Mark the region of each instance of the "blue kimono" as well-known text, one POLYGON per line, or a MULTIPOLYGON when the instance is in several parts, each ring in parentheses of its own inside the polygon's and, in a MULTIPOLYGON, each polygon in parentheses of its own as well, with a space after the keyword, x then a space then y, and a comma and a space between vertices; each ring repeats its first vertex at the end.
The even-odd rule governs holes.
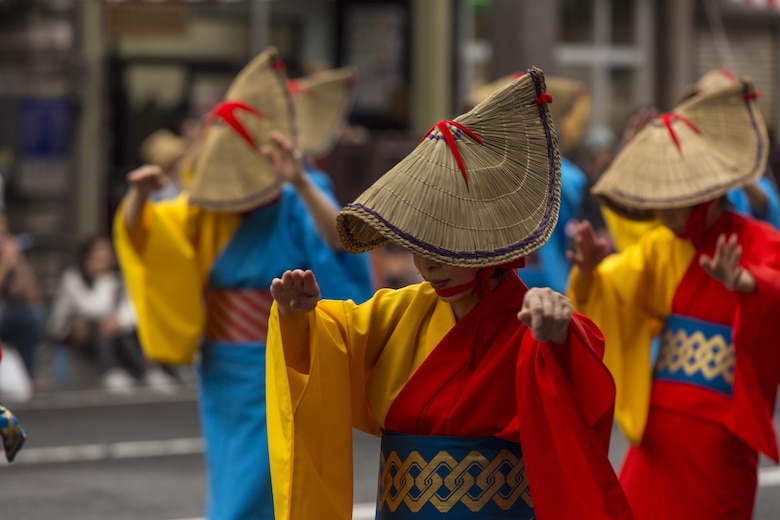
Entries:
MULTIPOLYGON (((115 221, 115 236, 120 259, 139 316, 139 331, 148 357, 163 362, 188 362, 184 350, 198 356, 199 403, 206 450, 208 491, 206 517, 210 520, 274 519, 266 427, 265 338, 268 314, 272 300, 269 291, 272 280, 288 269, 311 269, 316 275, 323 297, 363 302, 373 294, 369 257, 334 251, 320 236, 307 207, 290 185, 285 186, 277 200, 243 215, 215 212, 189 205, 185 194, 175 200, 145 205, 142 239, 127 232, 119 217, 115 221)), ((319 171, 309 171, 310 178, 338 207, 329 178, 319 171)))
POLYGON ((763 191, 767 198, 767 206, 765 214, 759 214, 753 211, 750 205, 747 195, 743 189, 734 190, 728 193, 727 197, 730 203, 733 205, 737 212, 753 216, 755 218, 766 221, 776 229, 780 229, 780 199, 777 188, 773 182, 769 177, 763 176, 757 183, 758 187, 763 191))

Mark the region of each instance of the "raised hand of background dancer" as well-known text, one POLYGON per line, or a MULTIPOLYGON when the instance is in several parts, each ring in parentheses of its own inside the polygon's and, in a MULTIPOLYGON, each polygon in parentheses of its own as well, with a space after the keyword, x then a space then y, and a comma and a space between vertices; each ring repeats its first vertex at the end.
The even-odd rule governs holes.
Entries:
POLYGON ((147 164, 136 169, 127 174, 126 180, 131 187, 139 191, 142 196, 147 196, 152 192, 164 187, 168 180, 160 166, 147 164))
POLYGON ((315 308, 320 298, 320 290, 312 270, 291 270, 285 271, 281 278, 274 278, 270 287, 270 291, 277 304, 279 312, 282 316, 289 316, 296 312, 309 312, 315 308))
POLYGON ((727 238, 725 234, 721 234, 717 239, 715 252, 713 258, 703 253, 699 258, 699 263, 708 275, 720 282, 729 290, 743 292, 754 292, 756 287, 755 280, 751 273, 739 265, 743 248, 738 244, 738 235, 732 234, 727 238))
POLYGON ((535 339, 541 342, 563 343, 568 335, 568 330, 573 310, 572 304, 567 297, 548 288, 532 288, 526 292, 521 310, 517 315, 518 319, 529 327, 535 339))
POLYGON ((269 161, 274 171, 279 178, 294 185, 305 182, 307 178, 301 163, 301 154, 286 137, 276 131, 271 131, 268 136, 272 144, 266 144, 261 148, 261 152, 269 161))
POLYGON ((127 174, 126 179, 130 187, 125 198, 124 211, 124 219, 125 225, 128 230, 134 230, 139 224, 143 207, 151 193, 165 186, 169 180, 159 166, 153 165, 145 165, 134 170, 127 174))
POLYGON ((598 265, 609 253, 609 246, 605 238, 598 237, 589 221, 585 220, 573 224, 572 228, 573 232, 573 242, 574 250, 566 253, 567 257, 572 264, 578 267, 581 273, 586 276, 590 276, 592 272, 598 265))

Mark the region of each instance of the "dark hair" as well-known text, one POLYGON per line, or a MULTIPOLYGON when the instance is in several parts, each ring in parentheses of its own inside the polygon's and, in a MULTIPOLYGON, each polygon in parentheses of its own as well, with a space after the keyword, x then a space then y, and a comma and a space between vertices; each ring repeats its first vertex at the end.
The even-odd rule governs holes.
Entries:
POLYGON ((97 234, 83 241, 78 250, 77 255, 77 267, 83 280, 87 286, 92 287, 94 279, 90 277, 86 270, 86 261, 98 243, 105 241, 112 245, 109 236, 102 234, 97 234))

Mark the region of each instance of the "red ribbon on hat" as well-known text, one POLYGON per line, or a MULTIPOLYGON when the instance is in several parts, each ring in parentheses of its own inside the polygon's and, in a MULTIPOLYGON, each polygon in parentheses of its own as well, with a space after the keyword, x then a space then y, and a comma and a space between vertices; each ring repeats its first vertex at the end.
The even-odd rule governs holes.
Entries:
POLYGON ((535 101, 535 104, 548 104, 553 102, 553 98, 552 95, 546 92, 544 92, 538 96, 535 101))
POLYGON ((681 121, 697 134, 701 133, 699 129, 689 120, 680 114, 672 112, 668 112, 660 115, 660 118, 666 127, 672 139, 680 154, 682 155, 682 152, 679 140, 672 126, 675 121, 681 121))
POLYGON ((221 118, 254 149, 258 149, 257 145, 251 135, 237 118, 235 112, 241 110, 251 113, 259 118, 265 117, 259 110, 241 101, 235 100, 227 100, 222 102, 215 107, 207 120, 206 127, 211 126, 215 120, 221 118))
POLYGON ((448 126, 451 125, 461 130, 468 135, 478 143, 484 146, 482 139, 472 131, 465 126, 458 122, 450 120, 441 120, 429 129, 420 141, 424 141, 437 128, 444 138, 456 161, 466 183, 468 186, 468 180, 465 165, 454 138, 448 126))
POLYGON ((288 88, 294 98, 301 93, 309 95, 312 93, 311 89, 307 86, 296 80, 290 79, 287 83, 288 88))

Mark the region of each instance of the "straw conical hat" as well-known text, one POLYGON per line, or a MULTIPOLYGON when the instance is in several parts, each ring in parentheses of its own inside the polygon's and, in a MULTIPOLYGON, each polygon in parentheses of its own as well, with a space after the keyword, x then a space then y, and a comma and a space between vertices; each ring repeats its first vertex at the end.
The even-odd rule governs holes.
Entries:
POLYGON ((290 82, 290 87, 293 96, 300 139, 300 149, 304 155, 323 155, 330 151, 338 136, 338 132, 344 123, 353 103, 357 72, 354 68, 346 67, 318 72, 290 82))
MULTIPOLYGON (((547 91, 552 95, 554 101, 550 106, 550 113, 556 128, 560 144, 563 151, 578 149, 581 143, 590 118, 591 108, 590 98, 584 84, 580 81, 569 78, 557 76, 546 76, 547 91)), ((504 88, 523 74, 516 72, 500 78, 475 90, 467 97, 466 102, 468 108, 472 108, 489 97, 493 93, 504 88)))
POLYGON ((212 113, 206 125, 206 133, 196 165, 190 190, 190 200, 192 204, 217 211, 242 212, 266 203, 278 195, 284 182, 274 174, 270 164, 260 151, 262 147, 269 142, 269 130, 276 130, 295 144, 294 110, 283 65, 276 50, 272 46, 256 57, 240 72, 227 91, 225 99, 212 113))
POLYGON ((472 91, 466 98, 465 103, 468 110, 470 110, 489 98, 496 92, 505 88, 514 81, 523 75, 525 73, 517 71, 501 77, 493 81, 479 87, 472 91))
POLYGON ((681 100, 685 100, 695 95, 705 93, 738 83, 738 80, 735 76, 729 69, 724 67, 710 70, 701 77, 696 83, 685 88, 681 100))
POLYGON ((565 150, 577 150, 581 144, 590 119, 591 109, 590 97, 583 82, 569 78, 561 77, 547 77, 547 84, 548 91, 553 97, 554 102, 550 106, 551 116, 556 125, 561 147, 565 150))
POLYGON ((411 153, 342 210, 337 219, 341 240, 346 250, 355 253, 368 250, 393 242, 418 255, 451 265, 462 266, 500 265, 520 258, 539 248, 549 237, 557 221, 560 202, 560 159, 555 131, 547 108, 551 97, 547 94, 542 70, 532 69, 467 113, 451 121, 442 121, 435 125, 411 153))
POLYGON ((672 112, 661 115, 642 129, 617 156, 595 185, 592 191, 601 201, 629 218, 642 219, 652 218, 654 210, 689 207, 721 196, 733 189, 757 180, 763 174, 768 154, 768 140, 765 126, 755 104, 753 84, 748 80, 697 95, 682 103, 672 112))
POLYGON ((140 157, 145 163, 157 165, 165 171, 172 166, 174 162, 182 157, 186 149, 185 140, 181 137, 166 129, 160 129, 149 135, 141 144, 139 152, 140 157))

